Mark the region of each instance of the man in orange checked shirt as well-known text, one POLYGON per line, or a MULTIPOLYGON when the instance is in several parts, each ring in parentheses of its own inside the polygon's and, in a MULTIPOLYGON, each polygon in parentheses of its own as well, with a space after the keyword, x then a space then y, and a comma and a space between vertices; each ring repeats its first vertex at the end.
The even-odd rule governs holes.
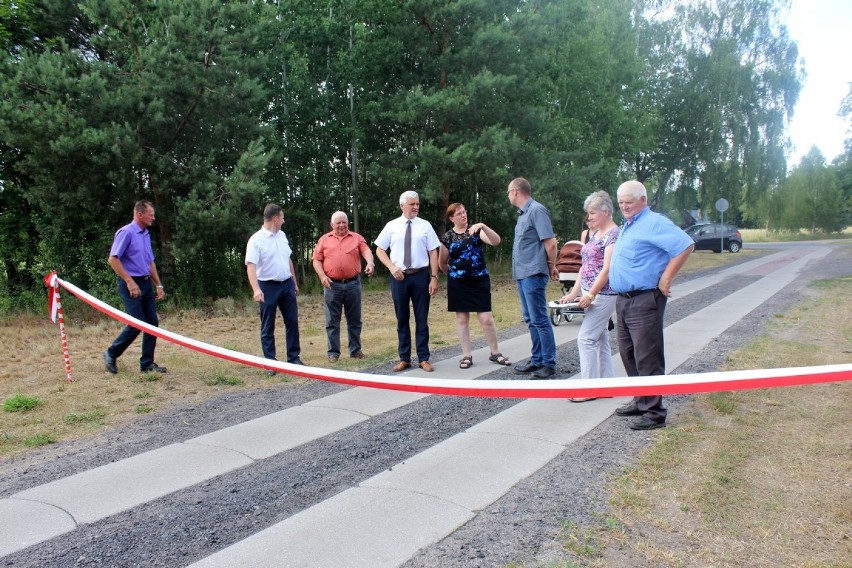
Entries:
POLYGON ((311 260, 324 289, 326 328, 328 343, 328 358, 330 362, 338 361, 341 353, 340 336, 341 313, 345 313, 347 324, 349 353, 352 358, 364 358, 361 346, 361 299, 362 293, 360 276, 362 256, 366 261, 365 274, 372 275, 375 267, 373 255, 366 241, 360 234, 349 231, 347 214, 338 210, 331 217, 331 232, 324 234, 318 241, 311 260))

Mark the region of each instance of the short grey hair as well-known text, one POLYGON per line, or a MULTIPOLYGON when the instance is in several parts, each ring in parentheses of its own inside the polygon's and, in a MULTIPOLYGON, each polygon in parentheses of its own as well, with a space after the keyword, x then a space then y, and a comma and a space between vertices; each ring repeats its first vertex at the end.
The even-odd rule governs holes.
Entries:
POLYGON ((346 213, 342 211, 335 211, 331 216, 330 223, 334 223, 335 216, 336 217, 341 216, 347 220, 348 223, 348 217, 346 213))
POLYGON ((629 180, 620 185, 617 191, 617 196, 628 195, 638 199, 643 197, 647 198, 647 191, 644 185, 640 182, 636 180, 629 180))
POLYGON ((419 197, 418 193, 412 190, 403 192, 400 196, 399 201, 400 206, 405 205, 408 201, 412 199, 417 199, 419 202, 419 197))
POLYGON ((610 196, 606 191, 596 191, 588 196, 585 200, 583 208, 587 213, 591 209, 593 209, 604 213, 610 215, 614 212, 614 206, 610 196))
POLYGON ((531 185, 527 179, 519 177, 512 180, 509 185, 509 188, 519 191, 522 195, 531 196, 531 185))

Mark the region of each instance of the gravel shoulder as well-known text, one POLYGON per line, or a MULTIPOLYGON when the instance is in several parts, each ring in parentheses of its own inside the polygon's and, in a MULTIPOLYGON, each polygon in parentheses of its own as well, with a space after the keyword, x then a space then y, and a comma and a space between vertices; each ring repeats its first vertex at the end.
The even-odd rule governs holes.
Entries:
MULTIPOLYGON (((514 400, 433 396, 276 456, 95 523, 3 559, 5 566, 179 566, 191 563, 352 486, 519 402, 514 400)), ((543 562, 562 554, 558 538, 566 522, 582 527, 599 526, 605 517, 608 482, 654 440, 654 433, 631 433, 618 417, 612 417, 563 452, 559 457, 520 484, 449 537, 425 549, 407 563, 407 567, 501 566, 513 562, 543 562)), ((91 437, 10 458, 0 465, 0 496, 6 497, 17 491, 326 396, 347 388, 329 383, 313 382, 226 395, 151 415, 91 437)), ((673 373, 714 371, 727 354, 759 333, 768 319, 802 297, 810 280, 848 274, 849 262, 818 265, 792 286, 770 299, 673 373)), ((750 276, 741 278, 669 305, 666 320, 674 322, 754 281, 750 276)), ((579 371, 574 342, 558 349, 558 372, 565 377, 579 371)), ((670 423, 676 426, 679 414, 689 411, 689 397, 669 397, 670 423)), ((457 346, 434 351, 434 359, 458 356, 457 346)), ((511 380, 511 369, 497 369, 486 378, 511 380)), ((369 370, 380 374, 390 371, 389 364, 369 370)), ((504 336, 526 333, 524 328, 514 328, 504 336)))

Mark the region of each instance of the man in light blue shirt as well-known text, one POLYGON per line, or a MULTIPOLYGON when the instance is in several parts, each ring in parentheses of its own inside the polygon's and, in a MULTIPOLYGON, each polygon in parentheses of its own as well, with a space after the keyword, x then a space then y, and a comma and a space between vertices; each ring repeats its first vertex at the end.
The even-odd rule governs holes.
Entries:
POLYGON ((518 290, 523 320, 528 326, 532 343, 531 357, 528 363, 519 363, 513 368, 516 374, 532 374, 532 378, 546 380, 555 375, 556 359, 555 337, 547 313, 546 287, 549 281, 558 279, 558 272, 555 267, 556 253, 556 240, 549 213, 545 207, 531 197, 531 186, 525 178, 516 178, 508 186, 507 196, 511 204, 519 209, 519 216, 516 223, 512 259, 512 271, 518 290))
MULTIPOLYGON (((647 190, 640 181, 626 181, 617 190, 618 205, 626 219, 619 238, 614 246, 609 275, 610 287, 619 294, 616 300, 617 334, 620 355, 628 376, 665 375, 663 321, 667 300, 671 295, 671 284, 677 273, 687 260, 694 247, 692 239, 666 217, 650 210, 647 204, 647 190)), ((616 410, 619 416, 639 416, 630 426, 637 431, 665 427, 666 411, 662 404, 662 395, 635 397, 631 403, 616 410)))

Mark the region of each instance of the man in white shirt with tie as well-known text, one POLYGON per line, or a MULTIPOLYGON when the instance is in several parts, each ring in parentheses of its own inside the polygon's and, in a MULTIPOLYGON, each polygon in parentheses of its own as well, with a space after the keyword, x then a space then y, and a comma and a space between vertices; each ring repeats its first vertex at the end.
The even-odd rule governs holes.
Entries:
POLYGON ((416 349, 420 369, 430 373, 433 369, 430 363, 428 315, 431 296, 438 290, 438 251, 440 242, 431 224, 419 218, 419 195, 413 191, 406 191, 400 195, 399 201, 403 216, 388 222, 375 241, 376 247, 376 258, 390 270, 390 283, 397 323, 399 361, 394 368, 395 373, 411 367, 410 305, 414 309, 416 349))

